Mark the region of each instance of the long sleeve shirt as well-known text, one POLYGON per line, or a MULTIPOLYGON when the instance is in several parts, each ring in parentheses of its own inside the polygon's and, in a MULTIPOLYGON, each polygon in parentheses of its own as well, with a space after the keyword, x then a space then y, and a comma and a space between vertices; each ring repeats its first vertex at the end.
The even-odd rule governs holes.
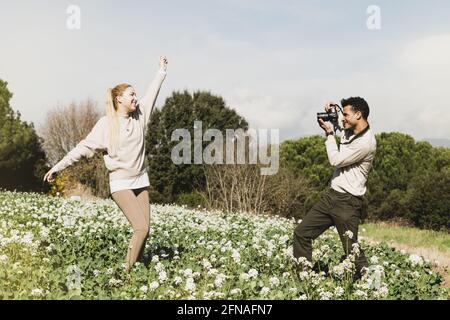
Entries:
POLYGON ((366 184, 368 176, 376 151, 376 140, 374 135, 370 128, 362 134, 356 137, 352 134, 346 131, 342 131, 341 144, 339 150, 334 135, 329 135, 325 143, 328 157, 330 163, 335 169, 333 173, 331 184, 331 188, 339 192, 345 193, 346 192, 356 196, 363 196, 366 192, 366 184))
POLYGON ((109 149, 109 122, 107 116, 101 117, 87 136, 60 161, 53 167, 57 171, 61 171, 79 160, 83 157, 90 158, 98 151, 102 151, 105 165, 109 172, 110 180, 131 179, 139 176, 146 172, 147 168, 147 164, 145 160, 145 136, 151 113, 161 87, 166 75, 165 70, 159 70, 149 87, 143 99, 138 102, 136 110, 126 115, 122 115, 118 114, 119 124, 119 146, 116 152, 112 155, 109 149))

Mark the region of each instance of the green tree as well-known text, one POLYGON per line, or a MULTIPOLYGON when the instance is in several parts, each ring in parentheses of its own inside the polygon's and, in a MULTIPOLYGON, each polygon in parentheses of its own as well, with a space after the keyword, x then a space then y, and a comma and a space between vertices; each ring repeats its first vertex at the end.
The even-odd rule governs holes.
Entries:
POLYGON ((440 230, 438 229, 450 230, 450 167, 446 167, 441 170, 433 172, 427 172, 414 178, 411 182, 409 193, 410 193, 408 204, 409 213, 408 218, 413 222, 415 226, 423 228, 440 230))
MULTIPOLYGON (((220 130, 225 135, 225 129, 248 129, 248 122, 234 110, 227 106, 223 98, 204 91, 197 91, 192 94, 187 91, 173 93, 166 100, 161 110, 155 109, 152 115, 146 139, 146 146, 149 169, 149 176, 152 188, 151 193, 152 201, 161 202, 176 202, 179 195, 205 189, 205 177, 202 165, 194 164, 187 164, 175 165, 171 159, 172 148, 177 145, 178 141, 171 142, 172 132, 177 129, 188 129, 191 136, 191 153, 193 158, 194 138, 194 121, 202 121, 202 131, 212 128, 220 130)), ((204 142, 204 147, 211 142, 204 142)))
POLYGON ((30 124, 20 119, 20 112, 14 112, 9 104, 12 94, 7 87, 7 82, 0 79, 0 187, 5 189, 25 191, 44 191, 45 187, 42 181, 42 178, 48 168, 45 166, 45 154, 41 148, 42 142, 35 131, 33 123, 30 124))

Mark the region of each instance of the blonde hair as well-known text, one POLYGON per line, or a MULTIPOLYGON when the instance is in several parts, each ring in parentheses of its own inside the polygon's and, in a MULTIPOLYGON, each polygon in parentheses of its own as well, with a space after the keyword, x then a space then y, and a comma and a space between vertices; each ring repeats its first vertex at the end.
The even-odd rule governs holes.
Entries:
POLYGON ((132 85, 124 83, 118 85, 113 88, 108 89, 107 93, 106 102, 106 114, 108 119, 109 129, 109 150, 111 154, 115 154, 117 150, 119 143, 119 123, 117 111, 117 103, 116 98, 122 95, 125 90, 132 85))

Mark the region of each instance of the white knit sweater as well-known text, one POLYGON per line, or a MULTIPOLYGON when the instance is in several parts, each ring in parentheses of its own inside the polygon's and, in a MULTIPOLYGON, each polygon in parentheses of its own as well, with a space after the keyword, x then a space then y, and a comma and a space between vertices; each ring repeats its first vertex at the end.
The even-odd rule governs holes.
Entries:
POLYGON ((132 179, 141 175, 146 172, 145 149, 145 136, 151 112, 166 74, 164 70, 159 71, 148 89, 144 99, 138 102, 136 110, 128 115, 119 115, 119 148, 113 156, 109 151, 109 139, 108 120, 106 116, 101 117, 86 138, 84 139, 61 160, 54 166, 54 170, 59 171, 63 170, 84 157, 91 158, 97 151, 104 151, 104 157, 105 165, 109 172, 110 180, 132 179))

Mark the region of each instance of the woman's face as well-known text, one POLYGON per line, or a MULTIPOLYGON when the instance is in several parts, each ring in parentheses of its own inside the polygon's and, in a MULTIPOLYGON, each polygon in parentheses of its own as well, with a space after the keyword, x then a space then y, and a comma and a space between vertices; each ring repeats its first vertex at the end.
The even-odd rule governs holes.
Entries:
POLYGON ((136 110, 137 100, 136 94, 134 88, 132 87, 128 87, 119 98, 118 96, 117 99, 123 110, 127 112, 128 113, 132 112, 136 110))

